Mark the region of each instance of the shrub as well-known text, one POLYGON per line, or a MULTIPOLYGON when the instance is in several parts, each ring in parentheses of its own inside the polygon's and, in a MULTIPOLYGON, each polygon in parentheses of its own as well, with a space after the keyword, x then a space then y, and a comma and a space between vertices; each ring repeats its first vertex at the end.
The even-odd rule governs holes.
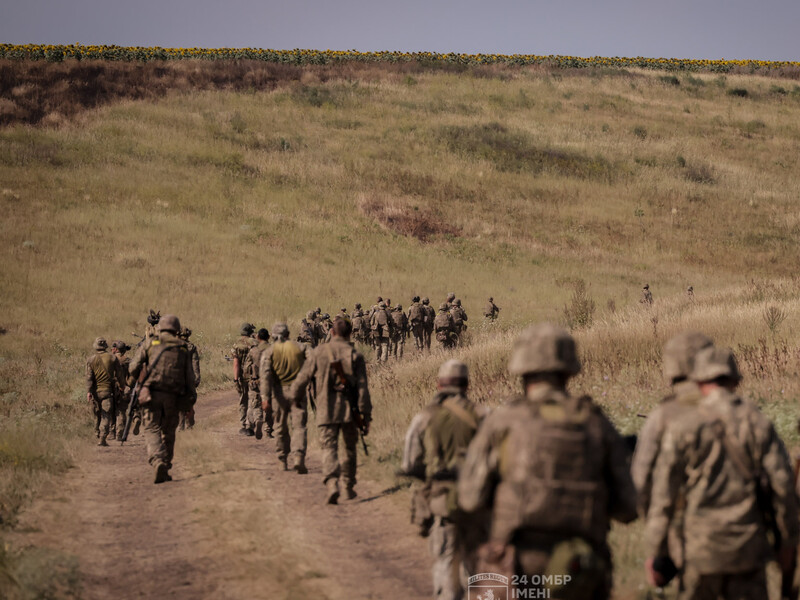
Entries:
POLYGON ((583 329, 589 328, 592 324, 596 306, 594 301, 589 294, 586 283, 583 279, 578 279, 573 285, 573 291, 568 304, 563 307, 563 319, 565 324, 570 330, 583 329))
POLYGON ((749 97, 749 93, 747 89, 743 88, 732 88, 726 92, 731 96, 740 97, 744 98, 749 97))

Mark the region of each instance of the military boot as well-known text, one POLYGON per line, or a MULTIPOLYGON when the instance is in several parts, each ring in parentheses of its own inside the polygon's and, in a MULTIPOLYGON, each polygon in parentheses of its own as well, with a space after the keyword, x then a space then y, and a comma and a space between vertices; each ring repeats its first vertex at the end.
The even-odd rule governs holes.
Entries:
POLYGON ((99 446, 106 447, 108 446, 108 444, 106 440, 106 436, 104 433, 102 436, 101 434, 99 441, 97 445, 99 446))
POLYGON ((347 486, 346 489, 345 495, 348 500, 351 500, 356 498, 357 496, 357 492, 355 491, 353 486, 347 486))
POLYGON ((294 465, 293 469, 299 474, 304 475, 308 473, 308 470, 304 463, 298 463, 294 465))
POLYGON ((338 486, 338 479, 329 479, 326 484, 327 492, 327 503, 334 505, 338 504, 338 500, 340 494, 338 486))
POLYGON ((282 466, 282 470, 285 471, 289 471, 288 465, 286 457, 279 457, 279 460, 282 466))
POLYGON ((140 420, 136 419, 133 429, 133 434, 134 436, 138 436, 140 432, 140 420))
POLYGON ((255 436, 257 440, 261 440, 263 437, 263 423, 259 422, 256 425, 255 432, 255 436))
POLYGON ((158 463, 155 468, 155 476, 154 483, 159 484, 165 482, 169 480, 168 466, 163 463, 158 463))

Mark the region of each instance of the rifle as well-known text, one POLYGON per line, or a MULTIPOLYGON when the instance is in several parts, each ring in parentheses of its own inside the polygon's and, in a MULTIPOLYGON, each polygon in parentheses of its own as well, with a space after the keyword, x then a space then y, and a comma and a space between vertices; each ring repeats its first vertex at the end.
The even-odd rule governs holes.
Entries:
POLYGON ((121 446, 127 441, 134 415, 139 406, 139 394, 141 387, 141 381, 137 379, 136 385, 132 391, 126 418, 126 422, 121 439, 121 446))
POLYGON ((367 424, 364 420, 358 407, 358 402, 357 391, 350 385, 344 372, 341 360, 331 361, 331 364, 339 380, 339 384, 344 388, 345 396, 350 407, 353 420, 359 431, 361 442, 365 455, 369 456, 368 448, 365 439, 367 428, 367 424))

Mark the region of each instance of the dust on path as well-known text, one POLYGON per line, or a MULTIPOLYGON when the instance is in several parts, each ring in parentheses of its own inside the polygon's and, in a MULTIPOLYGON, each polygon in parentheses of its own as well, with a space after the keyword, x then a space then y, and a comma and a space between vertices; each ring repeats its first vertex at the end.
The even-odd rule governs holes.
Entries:
POLYGON ((283 471, 275 457, 273 440, 248 438, 237 434, 235 408, 238 399, 231 393, 216 393, 200 398, 198 424, 194 431, 178 434, 173 482, 154 486, 141 435, 123 446, 87 449, 76 466, 47 497, 39 500, 22 515, 14 543, 49 548, 78 558, 81 581, 80 599, 170 598, 318 598, 409 599, 430 597, 430 561, 425 542, 415 535, 405 512, 388 491, 372 481, 361 480, 357 487, 359 498, 333 506, 326 505, 318 449, 310 444, 307 476, 283 471))

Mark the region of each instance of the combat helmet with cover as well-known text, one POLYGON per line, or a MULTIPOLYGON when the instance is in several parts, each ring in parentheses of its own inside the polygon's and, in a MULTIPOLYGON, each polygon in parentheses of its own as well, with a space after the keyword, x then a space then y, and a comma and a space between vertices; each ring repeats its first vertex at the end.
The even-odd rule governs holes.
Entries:
POLYGON ((577 375, 581 369, 575 342, 571 335, 563 328, 547 323, 542 323, 526 328, 516 341, 509 364, 509 372, 513 375, 523 375, 535 373, 561 373, 571 376, 577 375))
POLYGON ((722 379, 737 383, 742 379, 734 354, 730 349, 724 348, 718 348, 712 346, 704 349, 697 353, 691 375, 692 380, 699 383, 713 381, 722 379))
POLYGON ((246 322, 241 325, 240 330, 240 335, 245 336, 249 336, 254 332, 255 328, 256 327, 252 324, 246 322))
POLYGON ((94 350, 99 351, 106 350, 108 346, 106 338, 99 337, 94 340, 93 347, 94 350))
POLYGON ((169 314, 161 317, 158 326, 158 331, 167 331, 172 333, 176 335, 181 331, 181 326, 178 316, 169 314))
POLYGON ((713 341, 708 336, 696 331, 685 331, 671 338, 667 341, 662 352, 663 372, 665 378, 671 385, 689 378, 693 370, 696 357, 698 352, 713 345, 713 341))

